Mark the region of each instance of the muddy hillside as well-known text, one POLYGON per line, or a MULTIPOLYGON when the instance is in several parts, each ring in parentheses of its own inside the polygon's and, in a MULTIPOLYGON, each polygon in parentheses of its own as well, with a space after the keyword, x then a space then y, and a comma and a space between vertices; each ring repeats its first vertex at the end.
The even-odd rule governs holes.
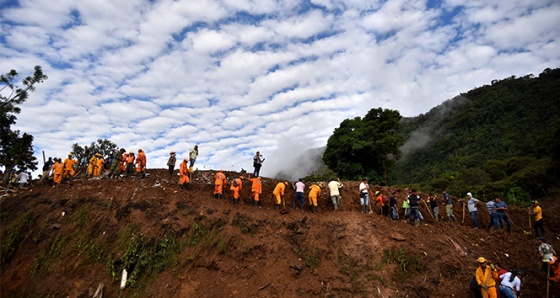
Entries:
MULTIPOLYGON (((80 177, 57 187, 37 185, 9 191, 2 189, 0 205, 1 266, 0 297, 470 297, 469 285, 476 268, 476 259, 481 256, 508 268, 520 268, 527 274, 522 287, 523 297, 545 297, 547 284, 541 271, 541 262, 537 253, 538 242, 530 231, 527 210, 511 207, 508 212, 514 224, 511 233, 473 229, 468 211, 463 222, 462 204, 454 197, 454 213, 458 222, 434 221, 425 205, 420 207, 428 225, 415 226, 402 220, 392 220, 379 214, 379 206, 373 204, 371 213, 359 213, 358 181, 343 181, 341 207, 335 212, 327 191, 323 187, 317 214, 311 213, 309 208, 292 210, 291 202, 295 192, 290 184, 285 190, 286 206, 275 210, 271 193, 279 180, 262 177, 263 192, 259 206, 253 206, 250 200, 251 184, 245 179, 239 205, 232 205, 230 191, 222 200, 213 197, 215 171, 196 171, 187 190, 178 188, 178 176, 168 174, 165 170, 153 169, 146 178, 126 177, 99 180, 80 177), (121 285, 124 269, 128 273, 123 289, 121 285)), ((560 199, 549 198, 542 201, 547 237, 556 250, 560 251, 560 199)), ((405 195, 404 190, 371 185, 371 190, 388 195, 397 190, 399 207, 405 195)), ((486 225, 489 219, 484 206, 478 211, 481 224, 486 225)), ((550 297, 560 297, 560 291, 552 283, 550 297)), ((229 182, 241 173, 226 172, 229 182)))

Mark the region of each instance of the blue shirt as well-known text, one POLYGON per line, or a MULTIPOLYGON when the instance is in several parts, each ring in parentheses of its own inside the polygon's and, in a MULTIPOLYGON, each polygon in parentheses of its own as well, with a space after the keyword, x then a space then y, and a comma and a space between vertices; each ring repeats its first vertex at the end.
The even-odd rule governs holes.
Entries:
MULTIPOLYGON (((499 201, 501 202, 495 202, 494 207, 495 208, 505 208, 503 207, 507 208, 507 206, 505 202, 503 201, 499 201)), ((495 210, 500 214, 505 214, 505 210, 495 210)))
POLYGON ((443 195, 443 199, 445 203, 445 205, 452 205, 452 202, 448 193, 446 193, 443 195))
POLYGON ((496 210, 494 209, 495 207, 495 202, 493 201, 489 201, 486 205, 487 207, 488 213, 492 215, 492 214, 496 214, 496 210))

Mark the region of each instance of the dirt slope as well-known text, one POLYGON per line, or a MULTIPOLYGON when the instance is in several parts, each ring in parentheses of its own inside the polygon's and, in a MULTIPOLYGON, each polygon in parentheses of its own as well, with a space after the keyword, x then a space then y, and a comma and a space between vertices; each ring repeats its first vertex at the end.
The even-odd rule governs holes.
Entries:
MULTIPOLYGON (((148 170, 150 177, 142 179, 132 177, 109 180, 77 180, 59 187, 37 186, 19 190, 1 198, 0 234, 2 242, 0 297, 92 297, 99 284, 103 282, 104 297, 448 297, 470 297, 468 286, 476 268, 475 258, 483 256, 508 268, 522 268, 527 274, 523 287, 524 297, 543 297, 547 288, 540 271, 540 261, 536 252, 538 241, 524 232, 529 226, 526 210, 511 208, 509 213, 514 223, 513 233, 493 233, 472 228, 468 213, 463 226, 461 205, 455 202, 455 215, 460 221, 434 223, 426 209, 420 208, 427 220, 428 226, 414 226, 401 220, 393 221, 376 213, 364 214, 358 212, 358 182, 343 182, 341 209, 335 212, 324 188, 318 214, 292 209, 288 202, 286 211, 274 210, 271 193, 278 180, 263 178, 263 197, 259 208, 249 204, 250 183, 246 181, 241 196, 246 202, 234 207, 227 199, 217 200, 212 196, 214 171, 197 171, 188 190, 181 190, 177 188, 178 177, 168 175, 165 170, 148 170), (126 268, 129 274, 127 288, 119 290, 122 270, 126 268), (457 250, 451 242, 456 242, 461 248, 457 250)), ((560 250, 560 200, 547 200, 543 204, 549 242, 560 250)), ((379 190, 389 196, 393 188, 373 186, 373 191, 379 190)), ((488 215, 481 209, 480 216, 482 224, 488 223, 488 215)), ((290 202, 295 192, 289 187, 285 196, 290 202)), ((552 297, 560 297, 560 291, 554 289, 552 297)), ((399 191, 399 206, 405 192, 399 191)), ((240 174, 226 173, 229 179, 240 174)))

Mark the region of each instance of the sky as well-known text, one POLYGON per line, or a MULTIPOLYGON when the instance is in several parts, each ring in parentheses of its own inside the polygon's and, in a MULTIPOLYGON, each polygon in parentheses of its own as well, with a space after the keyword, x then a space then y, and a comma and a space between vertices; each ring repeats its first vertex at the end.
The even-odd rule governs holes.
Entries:
POLYGON ((560 0, 396 0, 386 1, 364 0, 189 0, 185 1, 105 0, 0 0, 0 73, 15 69, 24 77, 32 74, 34 65, 40 65, 48 77, 22 106, 15 128, 33 135, 35 153, 42 167, 42 155, 65 157, 75 142, 84 146, 104 137, 129 151, 141 148, 147 153, 147 168, 165 168, 170 151, 175 151, 180 162, 192 147, 199 145, 198 169, 252 170, 252 156, 259 150, 265 159, 261 172, 264 177, 303 166, 298 158, 306 150, 325 146, 329 137, 344 119, 364 116, 372 108, 396 109, 405 117, 417 116, 451 98, 497 79, 541 73, 545 68, 560 68, 560 0))

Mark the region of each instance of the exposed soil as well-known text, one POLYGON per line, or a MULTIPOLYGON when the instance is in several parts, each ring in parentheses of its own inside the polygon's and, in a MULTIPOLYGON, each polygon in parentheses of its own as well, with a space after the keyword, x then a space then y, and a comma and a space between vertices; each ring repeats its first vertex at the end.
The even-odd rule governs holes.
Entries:
MULTIPOLYGON (((327 190, 323 188, 318 214, 290 208, 294 190, 287 186, 286 209, 274 210, 271 193, 278 180, 263 177, 263 194, 259 207, 252 206, 250 200, 250 182, 245 181, 241 195, 244 202, 236 206, 231 204, 229 190, 225 200, 213 198, 214 171, 197 171, 188 190, 178 189, 178 176, 171 176, 164 170, 148 170, 149 177, 142 179, 134 177, 98 180, 80 178, 54 188, 47 185, 27 187, 3 196, 1 200, 0 234, 3 248, 0 287, 0 297, 92 297, 100 282, 104 284, 103 297, 470 297, 469 285, 476 268, 476 259, 482 256, 507 268, 522 268, 527 274, 522 287, 524 297, 545 297, 546 287, 537 250, 538 242, 530 233, 527 210, 511 207, 508 212, 514 224, 511 234, 474 229, 467 211, 462 225, 462 205, 454 198, 454 213, 459 222, 434 222, 425 206, 421 209, 428 226, 415 226, 402 220, 394 221, 379 214, 378 206, 373 206, 373 213, 359 213, 358 182, 343 182, 341 208, 334 212, 327 190), (130 284, 120 290, 121 271, 126 266, 129 270, 130 284), (7 257, 3 247, 14 243, 13 254, 7 257), (138 257, 132 267, 126 264, 134 256, 138 257), (152 258, 142 260, 141 255, 152 258)), ((547 237, 556 250, 560 250, 560 200, 551 198, 541 202, 544 212, 547 237)), ((404 190, 372 186, 373 191, 379 190, 388 195, 394 190, 398 191, 399 207, 404 196, 404 190)), ((484 227, 490 218, 482 206, 478 215, 484 227)), ((550 297, 560 297, 560 291, 552 284, 550 297)), ((240 173, 227 172, 228 180, 240 173)), ((441 205, 440 216, 446 213, 441 205)))

